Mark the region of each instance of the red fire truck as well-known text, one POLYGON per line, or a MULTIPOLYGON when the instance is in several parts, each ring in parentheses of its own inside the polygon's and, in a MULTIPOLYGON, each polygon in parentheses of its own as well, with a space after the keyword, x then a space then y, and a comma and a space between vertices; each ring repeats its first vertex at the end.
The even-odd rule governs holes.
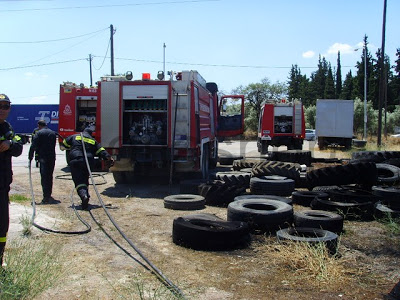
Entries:
POLYGON ((261 111, 259 119, 257 143, 258 151, 262 154, 266 154, 268 150, 268 146, 278 146, 286 145, 288 149, 302 149, 303 141, 305 137, 305 122, 303 104, 297 100, 289 102, 285 100, 278 101, 274 100, 268 100, 261 111))
POLYGON ((110 168, 117 183, 132 182, 134 177, 138 175, 169 174, 171 179, 173 174, 187 172, 201 172, 203 178, 208 177, 209 167, 215 167, 218 159, 218 136, 233 136, 243 133, 244 119, 244 95, 217 96, 218 88, 215 83, 207 83, 197 71, 183 71, 172 74, 170 80, 164 80, 164 72, 159 72, 157 80, 152 80, 149 73, 143 73, 141 80, 133 80, 128 76, 112 76, 102 77, 96 88, 87 88, 69 83, 64 83, 60 88, 59 134, 63 137, 79 132, 89 125, 95 125, 94 136, 115 159, 115 165, 110 168), (229 97, 240 102, 241 111, 236 116, 224 115, 223 104, 229 97))

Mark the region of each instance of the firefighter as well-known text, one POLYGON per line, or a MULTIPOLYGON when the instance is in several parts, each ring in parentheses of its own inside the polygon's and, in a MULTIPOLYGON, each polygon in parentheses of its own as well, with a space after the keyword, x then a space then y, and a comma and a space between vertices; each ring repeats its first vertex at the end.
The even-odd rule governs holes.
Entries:
POLYGON ((7 117, 10 111, 10 99, 4 94, 0 94, 0 269, 3 262, 3 255, 6 243, 6 239, 9 226, 9 195, 10 185, 12 181, 12 156, 16 157, 22 154, 23 147, 21 138, 15 135, 11 125, 6 120, 7 117))
POLYGON ((56 139, 56 133, 48 127, 44 120, 38 120, 38 126, 39 130, 34 134, 28 156, 29 160, 32 161, 35 152, 38 156, 38 158, 40 167, 41 181, 43 196, 42 204, 47 204, 53 201, 52 195, 53 179, 53 174, 55 165, 56 155, 55 151, 56 139))
POLYGON ((92 167, 94 163, 94 157, 96 155, 105 160, 110 160, 112 165, 114 161, 104 148, 92 137, 93 127, 89 126, 80 134, 72 135, 64 139, 63 143, 67 150, 69 150, 69 163, 73 180, 78 194, 82 202, 82 209, 87 209, 90 197, 88 190, 89 180, 89 172, 86 165, 84 154, 83 145, 84 145, 87 157, 90 167, 92 167), (82 142, 82 136, 83 138, 83 144, 82 142))

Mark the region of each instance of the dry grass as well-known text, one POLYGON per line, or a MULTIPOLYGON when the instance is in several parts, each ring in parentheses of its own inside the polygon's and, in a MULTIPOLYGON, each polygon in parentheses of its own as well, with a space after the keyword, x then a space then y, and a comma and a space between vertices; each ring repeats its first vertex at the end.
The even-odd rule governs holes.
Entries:
POLYGON ((356 268, 356 257, 350 254, 344 256, 338 255, 330 255, 323 243, 312 245, 308 243, 296 242, 289 241, 282 244, 260 244, 256 249, 267 256, 270 264, 274 265, 277 269, 281 270, 281 274, 287 274, 285 281, 287 285, 292 286, 304 285, 321 290, 327 289, 332 290, 340 290, 345 286, 353 286, 375 284, 383 280, 366 269, 361 269, 358 265, 356 268))

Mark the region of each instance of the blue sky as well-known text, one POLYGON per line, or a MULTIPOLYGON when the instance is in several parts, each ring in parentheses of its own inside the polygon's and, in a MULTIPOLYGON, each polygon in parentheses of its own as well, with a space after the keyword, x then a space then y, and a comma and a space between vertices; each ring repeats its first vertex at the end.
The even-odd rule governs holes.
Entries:
MULTIPOLYGON (((383 0, 215 0, 148 0, 117 0, 113 1, 93 0, 64 0, 0 1, 1 34, 0 39, 0 93, 6 93, 14 103, 58 103, 59 85, 66 81, 89 85, 90 77, 88 57, 92 53, 93 81, 98 81, 100 77, 110 73, 110 62, 108 49, 110 34, 109 25, 113 25, 115 30, 114 39, 115 73, 133 72, 134 79, 140 79, 141 73, 150 72, 153 79, 158 71, 163 69, 163 44, 166 44, 165 53, 166 71, 197 70, 208 81, 216 82, 220 89, 228 93, 238 86, 260 81, 266 77, 272 82, 286 82, 292 65, 297 64, 308 77, 317 67, 319 53, 336 67, 337 51, 341 50, 342 77, 360 60, 361 52, 353 50, 361 46, 364 34, 368 36, 370 50, 374 56, 382 41, 383 0)), ((400 0, 387 0, 386 38, 385 51, 394 65, 396 49, 400 47, 400 0)))

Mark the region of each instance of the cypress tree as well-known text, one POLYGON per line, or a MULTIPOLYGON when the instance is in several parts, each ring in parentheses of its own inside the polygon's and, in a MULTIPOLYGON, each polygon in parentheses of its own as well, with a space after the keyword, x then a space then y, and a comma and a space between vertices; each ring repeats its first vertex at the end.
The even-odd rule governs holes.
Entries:
POLYGON ((336 98, 340 98, 340 97, 342 90, 342 83, 341 66, 340 55, 340 51, 338 51, 337 65, 336 76, 336 86, 335 84, 336 89, 335 90, 336 98))

